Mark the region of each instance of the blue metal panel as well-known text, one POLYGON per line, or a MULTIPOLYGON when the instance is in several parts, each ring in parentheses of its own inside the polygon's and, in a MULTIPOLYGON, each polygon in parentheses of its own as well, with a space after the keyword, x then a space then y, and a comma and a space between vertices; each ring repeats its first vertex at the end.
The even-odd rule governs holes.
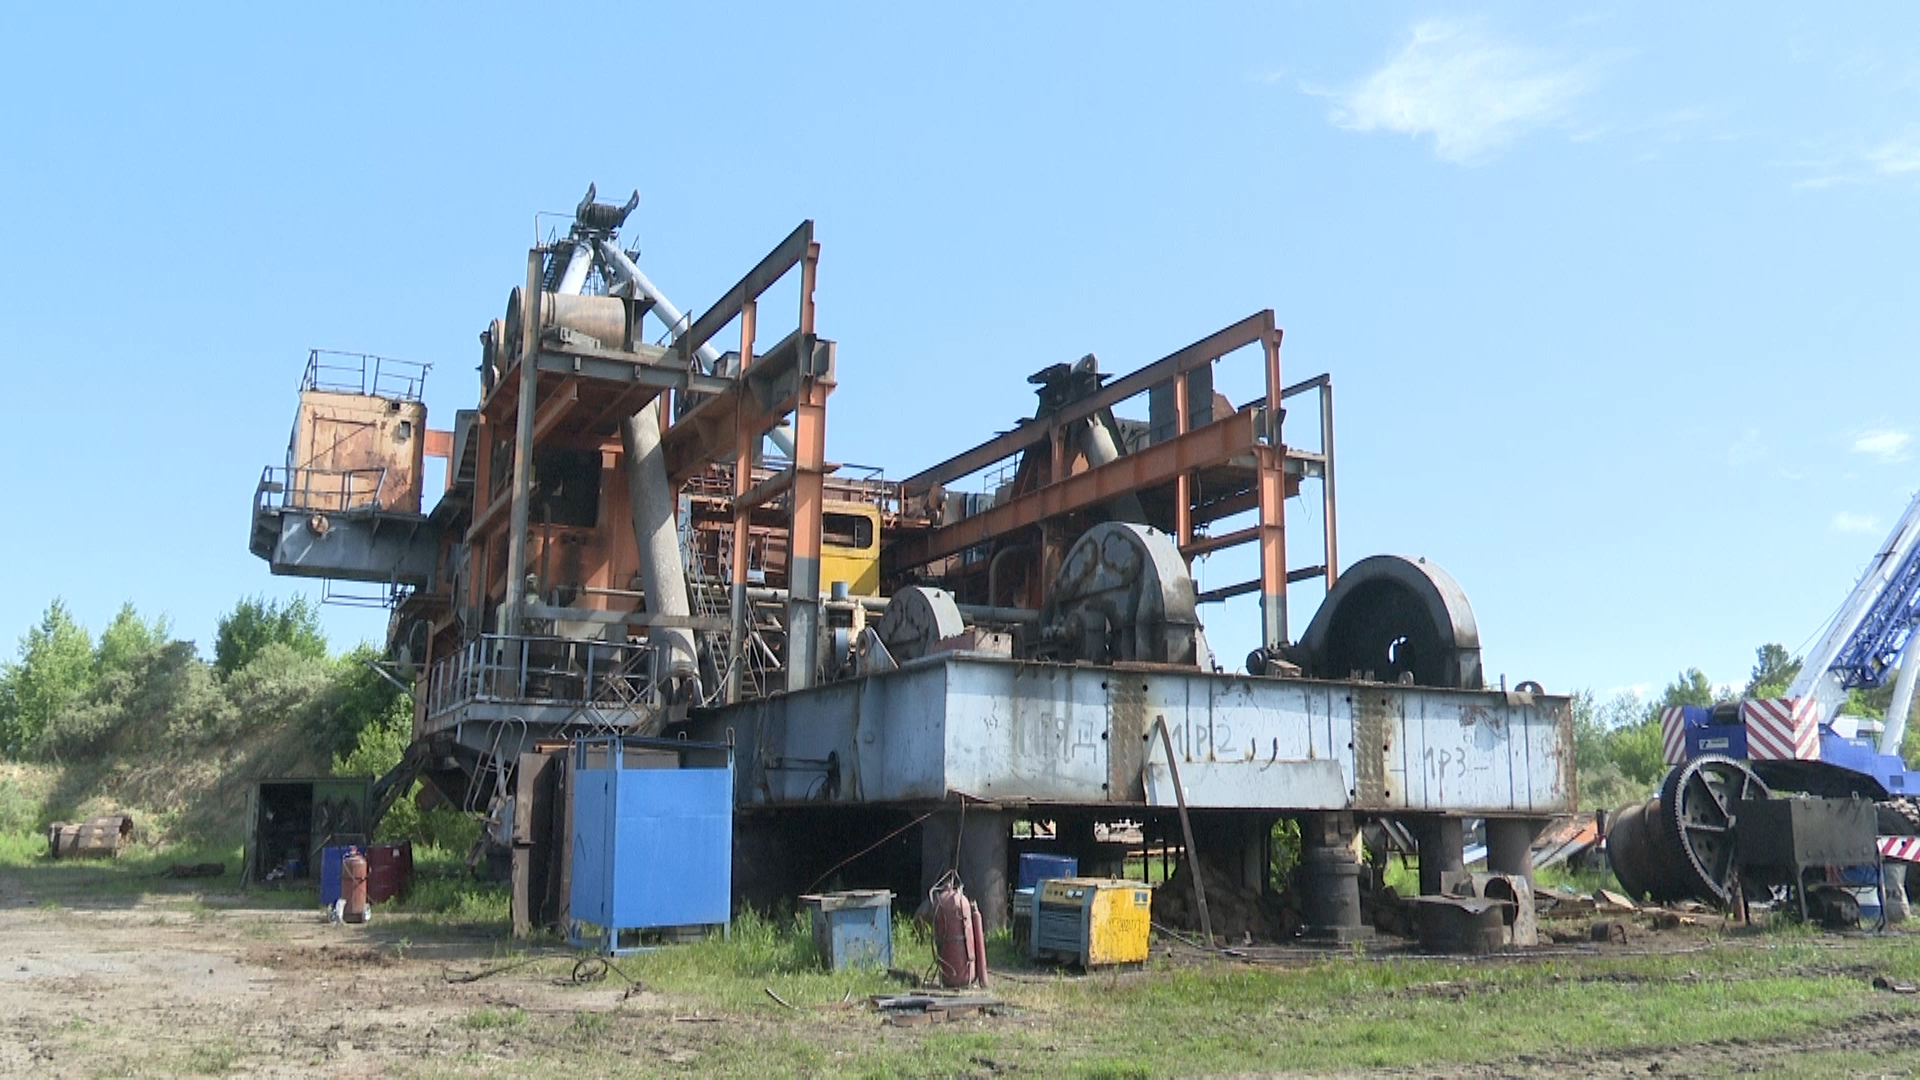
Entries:
POLYGON ((570 917, 604 927, 612 925, 613 901, 614 829, 609 826, 615 819, 613 784, 616 770, 577 770, 574 789, 574 820, 570 896, 570 917))
POLYGON ((1113 739, 1137 739, 1162 717, 1172 737, 1190 808, 1355 809, 1550 814, 1572 810, 1573 729, 1570 703, 1564 697, 1331 681, 1240 676, 1164 668, 1126 670, 1126 693, 1117 686, 1117 669, 1016 661, 966 653, 948 653, 911 662, 893 671, 730 706, 698 721, 696 729, 712 740, 732 731, 738 743, 757 748, 735 781, 738 805, 888 804, 943 800, 956 790, 986 799, 1080 805, 1127 805, 1149 801, 1136 784, 1153 753, 1109 754, 1113 739), (838 785, 827 794, 819 772, 800 765, 832 757, 841 768, 838 785), (1379 740, 1355 740, 1361 714, 1379 740), (1363 746, 1370 760, 1356 761, 1356 746, 1363 746), (1369 788, 1358 783, 1362 771, 1374 781, 1369 788), (1317 781, 1304 796, 1301 779, 1317 781))
POLYGON ((342 890, 343 864, 345 855, 353 845, 340 845, 322 847, 319 883, 320 900, 323 907, 331 908, 341 898, 342 890))
POLYGON ((587 742, 576 743, 570 911, 576 944, 590 939, 610 951, 626 951, 619 938, 622 931, 727 923, 730 914, 733 775, 730 747, 630 738, 590 741, 610 767, 585 769, 587 742), (628 755, 620 748, 662 750, 689 757, 699 753, 725 762, 718 767, 623 767, 628 755))
POLYGON ((727 769, 616 769, 617 788, 612 861, 612 910, 609 925, 621 927, 654 927, 725 923, 730 912, 731 828, 731 774, 727 769))
POLYGON ((1911 795, 1920 792, 1920 775, 1908 771, 1897 755, 1882 754, 1871 744, 1842 738, 1823 725, 1819 733, 1820 762, 1869 777, 1893 796, 1911 795))
POLYGON ((1711 711, 1701 707, 1686 707, 1684 734, 1685 741, 1684 756, 1689 759, 1705 755, 1722 756, 1745 760, 1748 755, 1747 731, 1744 723, 1714 725, 1705 721, 1711 711), (1700 719, 1696 723, 1696 712, 1700 719))
POLYGON ((1019 855, 1017 889, 1031 889, 1044 879, 1077 877, 1078 873, 1078 863, 1076 857, 1030 852, 1019 855))

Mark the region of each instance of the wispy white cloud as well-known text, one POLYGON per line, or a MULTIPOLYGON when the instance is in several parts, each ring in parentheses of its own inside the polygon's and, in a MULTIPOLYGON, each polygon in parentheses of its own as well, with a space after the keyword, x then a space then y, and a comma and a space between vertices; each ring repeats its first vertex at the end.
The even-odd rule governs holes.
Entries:
POLYGON ((1730 466, 1739 467, 1758 461, 1767 456, 1759 428, 1748 427, 1738 439, 1727 445, 1727 459, 1730 466))
POLYGON ((1900 176, 1920 172, 1920 136, 1909 133, 1881 143, 1866 153, 1865 159, 1875 173, 1884 176, 1900 176))
POLYGON ((1870 515, 1842 511, 1836 513, 1831 520, 1830 527, 1835 531, 1846 533, 1868 533, 1877 532, 1879 525, 1878 519, 1870 515))
POLYGON ((1348 130, 1393 132, 1417 137, 1432 136, 1437 157, 1460 165, 1480 162, 1531 130, 1565 121, 1571 103, 1595 84, 1594 65, 1500 38, 1477 23, 1430 18, 1413 26, 1409 43, 1382 67, 1343 92, 1311 91, 1332 99, 1329 121, 1348 130))
POLYGON ((1908 460, 1910 453, 1911 435, 1904 431, 1885 429, 1864 431, 1854 438, 1851 448, 1853 452, 1867 455, 1887 463, 1896 463, 1908 460))
POLYGON ((1856 142, 1850 147, 1803 159, 1783 162, 1787 167, 1801 170, 1809 174, 1794 182, 1793 188, 1803 190, 1815 190, 1839 186, 1880 182, 1920 182, 1920 130, 1910 129, 1862 148, 1862 142, 1856 142))

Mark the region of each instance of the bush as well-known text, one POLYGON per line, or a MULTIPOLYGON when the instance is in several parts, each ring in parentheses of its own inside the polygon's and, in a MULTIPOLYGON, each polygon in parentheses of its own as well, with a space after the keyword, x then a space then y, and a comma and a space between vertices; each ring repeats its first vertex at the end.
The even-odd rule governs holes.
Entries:
POLYGON ((317 748, 331 755, 351 752, 357 745, 364 730, 401 710, 411 718, 411 698, 377 668, 381 653, 363 643, 333 662, 332 679, 327 692, 318 702, 316 711, 308 720, 317 748))
MULTIPOLYGON (((416 781, 397 800, 376 829, 376 841, 389 842, 406 840, 451 851, 465 851, 477 836, 478 823, 471 816, 444 806, 421 812, 414 799, 420 787, 416 781)), ((399 764, 411 741, 412 711, 410 699, 396 695, 385 713, 361 729, 353 750, 335 757, 332 768, 335 775, 370 775, 378 778, 399 764)))
POLYGON ((41 807, 13 782, 0 784, 0 835, 24 834, 36 831, 40 824, 41 807))
POLYGON ((231 734, 232 709, 207 666, 199 659, 191 641, 142 644, 139 650, 120 656, 113 667, 103 671, 84 697, 50 718, 34 742, 34 750, 45 759, 60 760, 94 756, 117 744, 129 749, 154 748, 166 741, 178 745, 231 734))
POLYGON ((272 645, 280 645, 307 659, 321 659, 327 655, 327 643, 319 627, 317 612, 305 597, 297 595, 285 604, 262 597, 243 598, 228 615, 222 617, 217 626, 214 668, 223 679, 248 666, 272 645))
POLYGON ((307 723, 314 723, 321 714, 324 700, 338 678, 337 665, 323 657, 314 657, 284 643, 274 642, 265 646, 243 666, 228 677, 224 688, 239 728, 249 728, 290 718, 307 723))

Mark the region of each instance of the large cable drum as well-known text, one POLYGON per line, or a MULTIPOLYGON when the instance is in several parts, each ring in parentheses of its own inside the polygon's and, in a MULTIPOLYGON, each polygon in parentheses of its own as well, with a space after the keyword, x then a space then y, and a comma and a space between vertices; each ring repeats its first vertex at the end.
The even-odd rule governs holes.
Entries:
MULTIPOLYGON (((542 336, 553 331, 565 329, 598 342, 600 348, 611 350, 629 350, 635 341, 633 311, 628 301, 610 296, 563 294, 544 291, 540 297, 539 321, 542 336)), ((501 336, 498 340, 502 361, 509 361, 518 356, 523 345, 522 288, 516 287, 510 291, 505 314, 500 321, 501 336)))
POLYGON ((1070 548, 1053 583, 1043 615, 1044 635, 1062 659, 1107 663, 1131 661, 1197 665, 1206 656, 1192 580, 1172 536, 1144 525, 1111 521, 1091 528, 1070 548))
POLYGON ((1443 569, 1423 559, 1380 554, 1361 560, 1342 572, 1301 639, 1299 652, 1308 660, 1309 673, 1322 678, 1345 679, 1358 675, 1384 682, 1410 681, 1421 686, 1472 689, 1483 688, 1477 625, 1463 589, 1443 569))
POLYGON ((874 630, 876 635, 894 661, 903 663, 924 656, 937 642, 963 633, 966 625, 950 592, 922 585, 900 589, 890 599, 874 630))

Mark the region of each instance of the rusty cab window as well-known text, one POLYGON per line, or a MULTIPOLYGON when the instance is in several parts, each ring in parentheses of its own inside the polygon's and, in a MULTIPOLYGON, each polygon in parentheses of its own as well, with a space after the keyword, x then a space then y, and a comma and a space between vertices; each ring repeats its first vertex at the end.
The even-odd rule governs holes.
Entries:
POLYGON ((827 512, 823 514, 822 540, 825 545, 864 551, 872 547, 875 539, 873 521, 865 516, 841 513, 827 512))

